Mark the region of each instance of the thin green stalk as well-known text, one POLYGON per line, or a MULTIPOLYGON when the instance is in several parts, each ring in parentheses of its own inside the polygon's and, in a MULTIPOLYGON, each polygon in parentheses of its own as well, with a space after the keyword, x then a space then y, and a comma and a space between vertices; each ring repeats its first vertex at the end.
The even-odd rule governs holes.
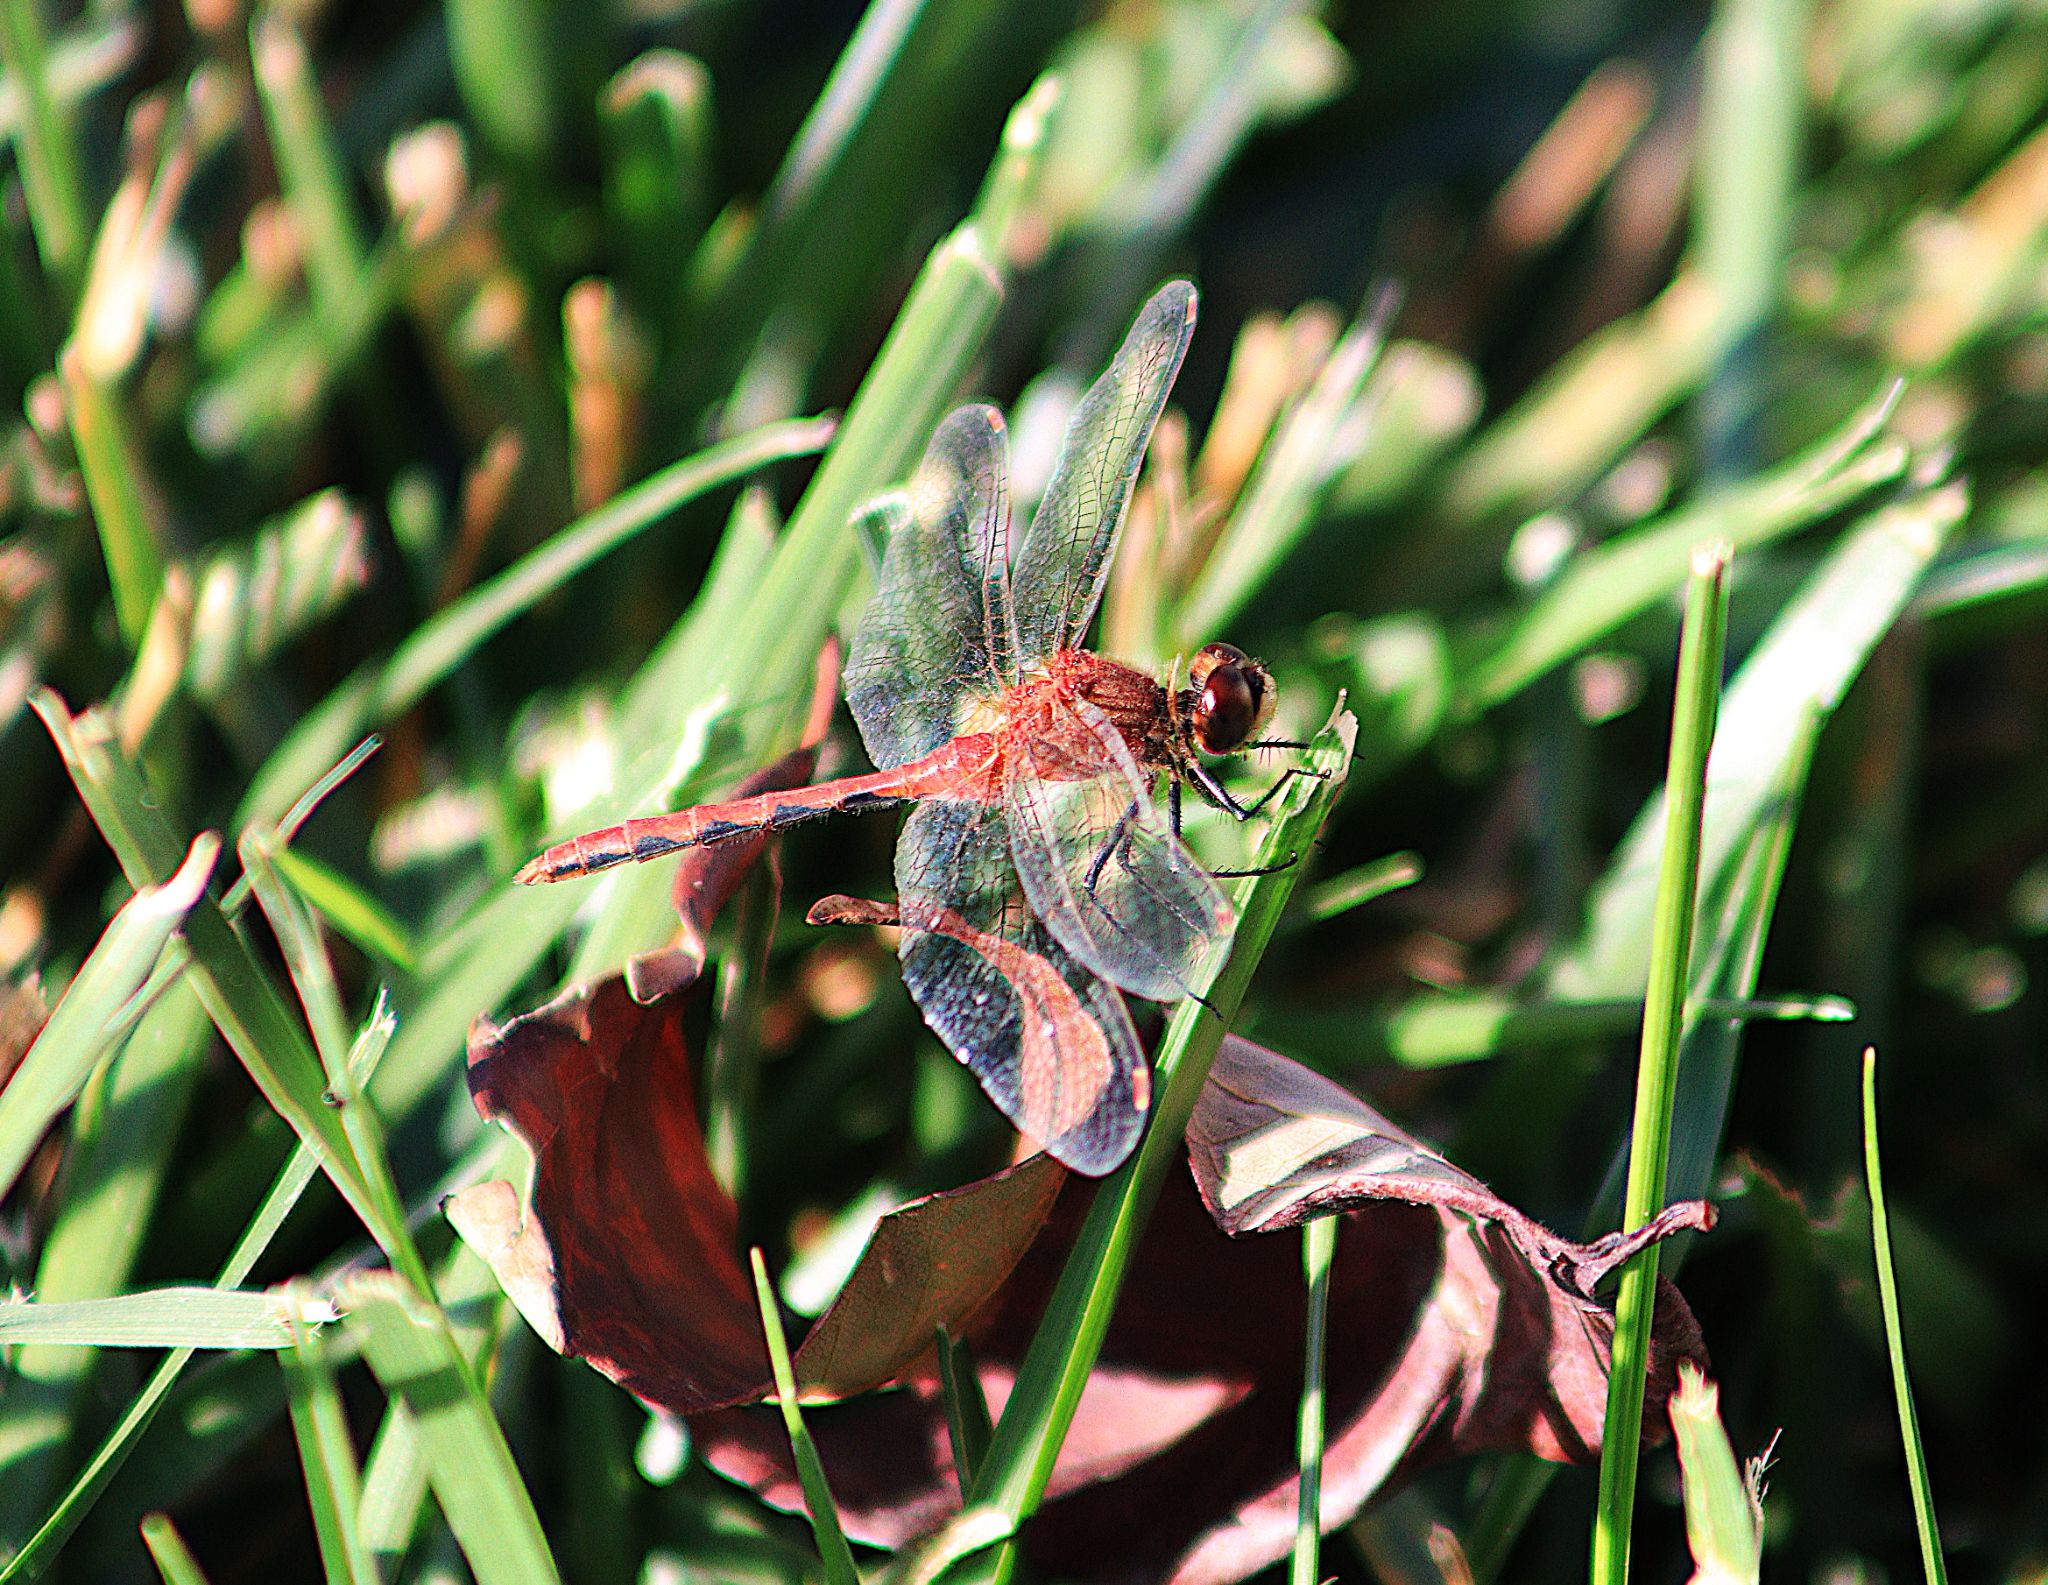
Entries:
MULTIPOLYGON (((971 1496, 971 1505, 995 1508, 1016 1528, 1037 1509, 1103 1342, 1120 1288, 1159 1190, 1182 1155, 1185 1129, 1223 1036, 1236 1012, 1301 870, 1291 863, 1252 881, 1229 956, 1205 999, 1181 1002, 1155 1052, 1155 1110, 1139 1149, 1098 1191, 1019 1373, 971 1496)), ((1299 778, 1269 830, 1256 863, 1262 869, 1305 854, 1341 785, 1357 730, 1353 717, 1341 713, 1310 748, 1310 764, 1327 772, 1327 779, 1299 778)), ((1008 1581, 1017 1562, 1013 1539, 953 1560, 951 1580, 1008 1581)))
POLYGON ((140 468, 127 414, 114 381, 93 370, 74 343, 59 356, 58 371, 79 464, 107 566, 119 627, 131 652, 139 651, 164 575, 165 559, 141 483, 140 468))
POLYGON ((1303 1261, 1307 1289, 1304 1376, 1298 1419, 1299 1496, 1297 1528, 1289 1574, 1290 1585, 1316 1585, 1320 1576, 1319 1557, 1322 1467, 1325 1437, 1327 1328, 1329 1277, 1335 1254, 1339 1221, 1336 1216, 1320 1216, 1303 1228, 1303 1261))
POLYGON ((83 282, 90 224, 77 137, 70 107, 53 94, 41 0, 8 0, 0 6, 0 61, 22 97, 23 113, 17 132, 18 161, 38 252, 46 272, 58 285, 67 302, 75 300, 83 282))
MULTIPOLYGON (((0 1585, 37 1579, 91 1510, 147 1430, 196 1350, 183 1346, 168 1353, 38 1529, 0 1571, 0 1585)), ((303 1143, 281 1170, 257 1212, 218 1273, 215 1287, 233 1289, 241 1287, 320 1168, 320 1157, 303 1143)))
POLYGON ((1876 1052, 1874 1046, 1864 1052, 1862 1079, 1865 1166, 1870 1203, 1873 1247, 1890 1366, 1926 1585, 1946 1585, 1946 1575, 1925 1455, 1908 1377, 1879 1151, 1875 1081, 1876 1052))
POLYGON ((972 1489, 993 1433, 992 1420, 976 1368, 970 1343, 942 1325, 937 1332, 938 1372, 946 1414, 950 1447, 957 1479, 963 1490, 972 1489))
POLYGON ((140 1534, 166 1585, 207 1585, 207 1578, 169 1516, 159 1511, 144 1516, 140 1523, 140 1534))
POLYGON ((278 1354, 287 1385, 287 1406, 298 1447, 318 1544, 328 1585, 379 1585, 376 1564, 363 1540, 358 1519, 361 1477, 337 1383, 335 1363, 321 1339, 298 1312, 290 1316, 293 1345, 278 1354))
POLYGON ((369 728, 402 712, 452 673, 495 633, 585 568, 636 535, 663 522, 677 508, 773 462, 815 453, 833 433, 828 421, 813 419, 774 424, 713 446, 662 469, 572 523, 485 583, 421 623, 384 663, 367 665, 306 717, 267 762, 244 799, 240 817, 244 822, 266 819, 342 756, 369 728))
POLYGON ((1807 48, 1807 0, 1720 0, 1705 39, 1699 152, 1694 175, 1694 245, 1700 270, 1724 315, 1725 335, 1717 365, 1705 383, 1699 410, 1708 475, 1740 471, 1740 436, 1763 395, 1764 372, 1753 342, 1777 304, 1790 247, 1794 190, 1799 166, 1807 48))
POLYGON ((817 1450, 803 1422, 795 1378, 778 1308, 778 1301, 771 1283, 759 1247, 749 1250, 756 1293, 774 1379, 777 1403, 786 1428, 828 1585, 859 1585, 859 1575, 837 1515, 837 1509, 817 1450))
POLYGON ((371 277, 368 249, 349 189, 346 171, 333 139, 303 41, 291 17, 282 9, 266 8, 258 12, 250 27, 250 50, 254 79, 285 199, 304 249, 307 283, 325 348, 338 364, 351 361, 365 325, 371 277))
MULTIPOLYGON (((1670 1132, 1698 887, 1707 756, 1718 712, 1727 610, 1727 550, 1718 546, 1696 551, 1687 594, 1666 787, 1669 808, 1650 943, 1650 955, 1623 1227, 1637 1229, 1663 1208, 1670 1132)), ((1654 1244, 1623 1269, 1619 1288, 1590 1570, 1593 1585, 1624 1585, 1628 1572, 1630 1535, 1657 1268, 1654 1244)))

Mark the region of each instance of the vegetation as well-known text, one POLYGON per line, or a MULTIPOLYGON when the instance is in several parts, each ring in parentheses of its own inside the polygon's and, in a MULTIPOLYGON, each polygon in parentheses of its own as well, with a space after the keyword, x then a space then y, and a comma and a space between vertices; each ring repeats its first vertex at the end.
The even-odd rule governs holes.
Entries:
MULTIPOLYGON (((1247 1452, 1217 1403, 1268 1409, 1274 1456, 1320 1484, 1332 1533, 1285 1513, 1211 1576, 1426 1580, 1719 1579, 2040 1578, 2048 1562, 2044 1395, 2025 1342, 2048 1260, 2048 1090, 2035 989, 2048 922, 2039 618, 2048 594, 2048 16, 2023 0, 1722 0, 1705 7, 1222 0, 381 6, 0 0, 0 972, 0 1579, 646 1580, 1161 1575, 1141 1518, 1251 1526, 1252 1493, 1145 1487, 1148 1447, 1089 1518, 1052 1466, 1089 1376, 1216 1392, 1164 1443, 1221 1482, 1247 1452), (1008 413, 1018 517, 1044 488, 1071 407, 1161 280, 1194 279, 1202 312, 1110 571, 1098 647, 1160 671, 1222 637, 1265 659, 1313 766, 1250 830, 1191 808, 1189 843, 1236 884, 1237 937, 1208 998, 1140 1017, 1160 1079, 1146 1143, 1104 1186, 1004 1165, 1015 1135, 917 1018, 883 931, 806 925, 815 898, 891 896, 892 815, 799 828, 671 903, 668 865, 531 889, 510 877, 548 842, 631 815, 708 800, 805 744, 797 775, 865 768, 845 709, 814 721, 819 657, 858 623, 899 486, 950 408, 987 399, 1008 413), (1355 1382, 1374 1305, 1526 1294, 1554 1327, 1620 1310, 1611 1425, 1632 1426, 1659 1273, 1677 1278, 1712 1355, 1650 1419, 1685 1455, 1608 1435, 1601 1474, 1537 1461, 1526 1429, 1426 1449, 1345 1440, 1375 1397, 1355 1382), (634 1242, 709 1272, 654 1353, 682 1378, 720 1325, 759 1368, 743 1390, 653 1388, 592 1340, 620 1312, 563 1302, 607 1225, 659 1182, 694 1219, 642 1221, 634 1242), (649 1078, 546 1113, 583 1152, 544 1269, 508 1257, 541 1132, 476 1060, 573 1028, 568 1080, 646 1059, 649 1078), (1234 1141, 1201 1082, 1260 1072, 1265 1121, 1344 1122, 1228 1245, 1193 1210, 1234 1141), (848 1278, 882 1213, 878 1242, 960 1311, 917 1312, 915 1387, 824 1403, 907 1310, 848 1278), (963 1517, 873 1495, 890 1458, 941 1454, 970 1473, 963 1517), (1210 1314, 1279 1373, 1235 1378, 1175 1353, 1210 1314), (1146 1274, 1154 1231, 1215 1246, 1178 1291, 1146 1274), (1363 1179, 1389 1141, 1438 1198, 1363 1179), (929 1444, 884 1434, 918 1401, 936 1417, 929 1444), (1373 1100, 1351 1112, 1297 1062, 1373 1100)), ((1503 1322, 1459 1380, 1512 1396, 1564 1368, 1503 1322)), ((1285 767, 1272 754, 1229 773, 1250 794, 1285 767)))

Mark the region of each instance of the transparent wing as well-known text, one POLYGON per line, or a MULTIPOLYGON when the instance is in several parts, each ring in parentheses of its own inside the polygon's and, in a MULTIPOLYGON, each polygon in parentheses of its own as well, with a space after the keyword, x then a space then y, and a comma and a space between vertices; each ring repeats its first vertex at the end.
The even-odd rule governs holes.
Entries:
POLYGON ((1098 1176, 1120 1164, 1136 1144, 1149 1103, 1149 1072, 1121 995, 1069 955, 1026 908, 1009 861, 1010 839, 1004 812, 997 806, 929 799, 912 811, 899 844, 896 865, 904 979, 927 1021, 1017 1128, 1075 1171, 1098 1176))
POLYGON ((1075 697, 1058 708, 1044 735, 1032 743, 1035 765, 1016 769, 1006 784, 1014 863, 1031 909, 1069 952, 1105 979, 1137 995, 1163 1001, 1205 991, 1233 922, 1232 910, 1206 871, 1169 828, 1150 796, 1148 783, 1109 718, 1085 700, 1075 697))
POLYGON ((1007 460, 1003 420, 991 406, 958 408, 939 425, 907 489, 908 514, 899 514, 885 550, 878 586, 851 644, 845 676, 846 696, 874 764, 891 768, 930 752, 954 736, 957 707, 964 693, 994 694, 1014 680, 1016 645, 1007 578, 1009 517, 1007 460))
POLYGON ((1110 366, 1081 399, 1070 422, 1052 478, 1020 546, 1014 570, 1019 654, 1027 659, 1078 646, 1094 612, 1141 460, 1192 335, 1197 296, 1191 284, 1181 280, 1164 286, 1144 305, 1110 366))

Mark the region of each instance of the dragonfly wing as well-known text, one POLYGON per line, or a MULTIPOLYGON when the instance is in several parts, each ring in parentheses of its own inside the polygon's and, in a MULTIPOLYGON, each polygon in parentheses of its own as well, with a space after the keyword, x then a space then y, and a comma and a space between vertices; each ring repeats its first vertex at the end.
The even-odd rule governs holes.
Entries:
POLYGON ((1205 870, 1171 830, 1151 798, 1147 781, 1109 718, 1084 699, 1064 701, 1047 731, 1033 746, 1043 776, 1019 766, 1006 784, 1015 865, 1031 908, 1067 950, 1107 980, 1137 995, 1163 1001, 1205 991, 1233 922, 1233 911, 1205 870))
POLYGON ((992 696, 1014 679, 1017 653, 1008 582, 1008 470, 1003 420, 991 406, 967 406, 952 412, 937 428, 909 487, 907 513, 900 516, 886 546, 878 586, 850 645, 844 691, 874 764, 888 768, 930 753, 955 735, 958 707, 964 694, 992 696))
POLYGON ((1026 908, 1009 861, 1010 840, 1005 814, 999 806, 933 798, 920 804, 907 820, 897 856, 902 965, 906 982, 926 1021, 1018 1129, 1075 1171, 1100 1176, 1127 1157, 1140 1134, 1148 1105, 1150 1075, 1121 995, 1066 952, 1026 908))
POLYGON ((1180 280, 1163 287, 1144 305, 1109 368, 1089 389, 1073 413, 1052 478, 1020 546, 1014 571, 1020 653, 1027 660, 1079 645, 1100 598, 1104 580, 1142 457, 1191 338, 1197 298, 1192 284, 1180 280))

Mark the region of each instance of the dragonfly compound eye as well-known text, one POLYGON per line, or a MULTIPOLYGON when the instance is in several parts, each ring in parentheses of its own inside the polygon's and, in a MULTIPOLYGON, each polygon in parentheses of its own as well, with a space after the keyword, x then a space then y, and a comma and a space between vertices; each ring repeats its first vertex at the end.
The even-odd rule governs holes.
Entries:
POLYGON ((1241 669, 1253 664, 1245 653, 1231 645, 1218 642, 1204 646, 1193 658, 1189 665, 1189 683, 1193 689, 1202 690, 1213 673, 1220 667, 1235 667, 1241 669))
POLYGON ((1262 666, 1227 646, 1213 645, 1204 650, 1191 669, 1191 679, 1200 667, 1199 692, 1193 711, 1193 731, 1199 749, 1210 754, 1230 754, 1245 746, 1271 717, 1276 699, 1270 675, 1262 666), (1211 658, 1211 651, 1226 650, 1233 659, 1211 658))

